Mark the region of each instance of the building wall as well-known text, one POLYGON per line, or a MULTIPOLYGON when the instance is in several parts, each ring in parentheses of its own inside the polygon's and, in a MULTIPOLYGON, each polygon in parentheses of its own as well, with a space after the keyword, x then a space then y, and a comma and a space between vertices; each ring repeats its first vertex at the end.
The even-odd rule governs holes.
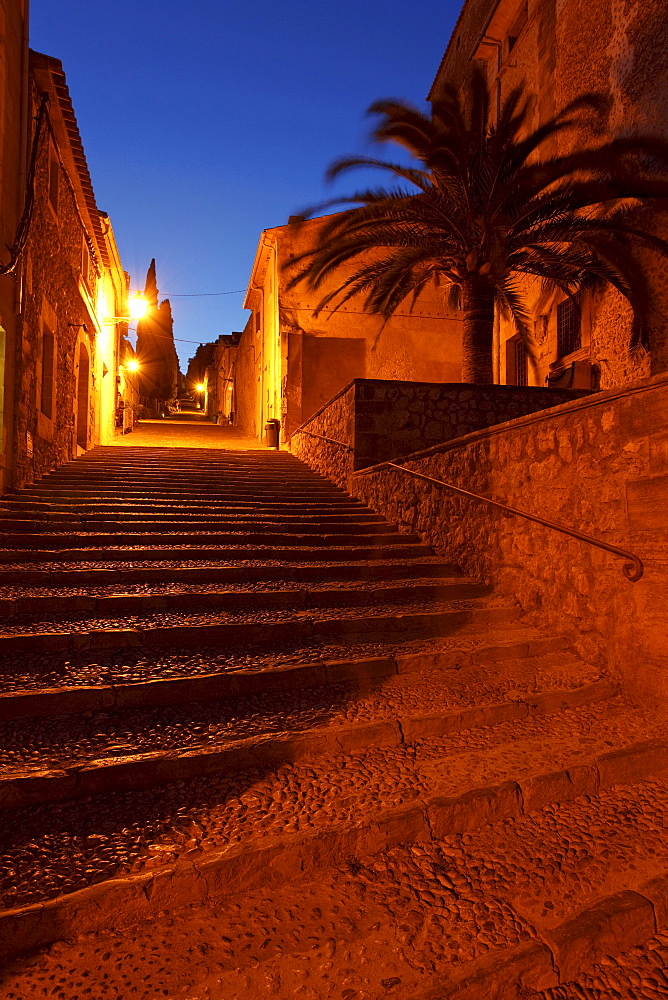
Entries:
MULTIPOLYGON (((615 390, 610 390, 475 432, 406 458, 401 463, 410 469, 561 524, 638 555, 644 561, 644 577, 633 584, 621 573, 625 560, 585 543, 516 516, 506 516, 488 506, 386 467, 357 472, 348 478, 353 493, 395 524, 419 533, 446 560, 459 565, 464 573, 492 584, 496 592, 518 602, 537 625, 568 636, 581 655, 593 662, 606 662, 633 697, 668 702, 668 531, 665 514, 668 498, 668 377, 662 375, 615 390)), ((350 472, 351 458, 332 446, 322 447, 317 439, 300 438, 299 456, 338 484, 345 485, 344 475, 350 472)), ((346 441, 340 397, 330 419, 326 409, 308 427, 346 441)))
POLYGON ((71 142, 79 140, 75 121, 67 105, 62 107, 64 79, 59 61, 31 53, 31 118, 33 122, 44 91, 50 94, 48 127, 43 130, 38 147, 34 188, 34 207, 27 245, 21 261, 22 293, 19 336, 15 350, 16 392, 14 411, 14 484, 20 486, 33 481, 101 441, 113 438, 117 393, 119 327, 115 318, 127 312, 127 277, 121 267, 109 220, 96 209, 87 171, 71 142))
POLYGON ((236 356, 234 374, 235 424, 248 437, 260 438, 260 426, 257 417, 261 375, 257 342, 258 336, 256 329, 257 316, 254 312, 249 319, 239 341, 236 356))
POLYGON ((423 292, 411 313, 407 304, 387 322, 364 311, 360 296, 335 313, 331 308, 314 317, 315 306, 333 284, 310 293, 304 284, 288 289, 292 272, 284 270, 291 258, 312 246, 323 220, 315 219, 298 226, 285 226, 265 231, 259 246, 245 306, 252 309, 259 380, 257 388, 255 426, 261 429, 268 418, 281 418, 284 440, 322 405, 356 377, 417 381, 457 381, 461 374, 460 314, 446 310, 441 292, 435 286, 423 292))
MULTIPOLYGON (((4 265, 10 262, 7 248, 14 245, 19 221, 23 208, 25 189, 28 100, 28 50, 27 35, 28 7, 27 0, 0 0, 0 248, 0 260, 4 265)), ((18 278, 0 274, 0 493, 11 485, 13 475, 15 362, 18 336, 18 320, 21 298, 20 270, 18 278)))
MULTIPOLYGON (((517 85, 523 84, 529 93, 532 125, 537 126, 574 98, 594 90, 612 99, 608 124, 611 134, 653 133, 668 137, 668 104, 665 100, 665 83, 668 72, 668 20, 661 0, 633 4, 620 0, 596 0, 583 6, 578 0, 469 0, 464 5, 430 94, 436 97, 442 84, 449 81, 463 88, 475 64, 485 68, 494 104, 498 91, 503 99, 517 85), (516 42, 509 52, 508 41, 520 27, 516 42)), ((572 361, 591 362, 592 388, 620 386, 668 368, 668 271, 665 260, 648 253, 645 259, 660 306, 652 335, 651 352, 630 353, 631 311, 624 298, 612 289, 583 295, 582 349, 561 359, 557 358, 556 309, 564 293, 545 294, 536 282, 525 286, 533 315, 538 361, 537 371, 528 373, 530 384, 544 384, 545 376, 566 370, 572 361)), ((517 335, 510 321, 499 318, 498 380, 511 383, 516 379, 514 341, 517 335)), ((597 139, 591 131, 571 137, 565 136, 546 149, 546 153, 567 152, 573 144, 597 139)), ((646 220, 640 212, 638 219, 668 237, 665 215, 646 220)))

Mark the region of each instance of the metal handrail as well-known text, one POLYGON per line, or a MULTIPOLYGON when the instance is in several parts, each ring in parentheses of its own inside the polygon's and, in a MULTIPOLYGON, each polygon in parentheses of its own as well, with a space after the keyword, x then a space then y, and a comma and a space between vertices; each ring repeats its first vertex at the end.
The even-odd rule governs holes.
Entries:
POLYGON ((448 483, 411 470, 392 462, 386 462, 375 466, 371 469, 359 470, 355 475, 362 475, 377 471, 380 468, 387 467, 396 469, 409 475, 446 488, 462 495, 476 499, 508 513, 522 517, 607 551, 619 557, 631 560, 623 565, 622 570, 623 575, 631 582, 637 582, 643 576, 644 570, 643 562, 637 555, 570 528, 542 518, 448 483))
POLYGON ((338 446, 347 450, 353 452, 355 448, 348 444, 302 428, 298 428, 293 435, 300 433, 308 435, 338 446))

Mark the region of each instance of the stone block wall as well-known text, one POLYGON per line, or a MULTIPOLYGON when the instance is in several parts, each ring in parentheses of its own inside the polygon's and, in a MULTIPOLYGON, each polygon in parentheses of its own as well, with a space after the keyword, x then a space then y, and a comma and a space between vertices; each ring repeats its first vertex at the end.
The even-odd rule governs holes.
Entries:
POLYGON ((633 584, 622 575, 623 560, 597 548, 515 516, 507 516, 483 504, 384 467, 352 475, 352 492, 390 520, 430 541, 445 558, 459 564, 464 572, 494 585, 496 591, 518 601, 537 623, 567 635, 584 658, 607 663, 633 697, 668 702, 668 378, 659 376, 620 390, 610 390, 460 437, 402 460, 406 467, 560 523, 638 554, 646 564, 643 579, 633 584))
POLYGON ((510 419, 586 395, 585 391, 502 385, 475 386, 458 383, 427 383, 364 379, 355 381, 355 468, 360 469, 375 463, 411 454, 416 451, 510 419))
POLYGON ((384 461, 408 455, 424 448, 451 440, 473 431, 589 394, 585 391, 499 385, 475 386, 458 383, 429 383, 368 379, 356 379, 319 410, 292 437, 291 450, 342 486, 347 484, 350 472, 384 461), (321 437, 327 437, 354 450, 354 455, 342 447, 323 441, 321 437))
POLYGON ((354 468, 356 384, 354 381, 311 417, 309 421, 294 433, 290 442, 290 450, 316 470, 340 486, 348 488, 354 468))

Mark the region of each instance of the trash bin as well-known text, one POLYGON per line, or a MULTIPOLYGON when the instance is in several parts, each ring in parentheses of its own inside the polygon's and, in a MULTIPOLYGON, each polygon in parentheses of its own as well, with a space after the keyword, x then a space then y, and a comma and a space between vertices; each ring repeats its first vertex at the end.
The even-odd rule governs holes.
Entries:
POLYGON ((279 449, 280 433, 280 420, 273 418, 268 420, 265 426, 265 440, 267 447, 279 449))

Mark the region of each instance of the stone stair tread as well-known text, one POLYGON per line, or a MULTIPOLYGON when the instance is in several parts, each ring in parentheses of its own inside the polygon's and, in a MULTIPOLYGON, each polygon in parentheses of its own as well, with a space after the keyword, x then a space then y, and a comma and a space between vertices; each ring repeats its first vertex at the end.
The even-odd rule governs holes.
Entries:
POLYGON ((663 931, 642 944, 630 948, 619 955, 606 955, 575 981, 543 990, 527 993, 526 1000, 622 1000, 660 1000, 668 996, 668 928, 663 927, 663 931))
POLYGON ((8 563, 0 564, 0 585, 8 583, 73 582, 77 580, 100 582, 131 582, 164 579, 165 571, 175 580, 195 578, 206 582, 207 571, 216 579, 224 579, 226 583, 238 580, 339 578, 378 579, 395 576, 406 576, 412 568, 419 575, 425 575, 430 567, 438 577, 457 570, 438 556, 423 556, 418 559, 412 558, 349 560, 343 562, 301 561, 297 562, 274 559, 231 560, 217 559, 190 560, 191 564, 181 559, 118 561, 86 560, 76 565, 64 566, 62 562, 8 563))
POLYGON ((254 587, 240 584, 235 588, 225 588, 215 584, 177 588, 174 584, 159 586, 141 591, 125 592, 119 587, 96 588, 101 594, 74 587, 79 593, 68 593, 66 588, 32 588, 0 588, 0 634, 4 617, 22 623, 45 615, 65 621, 69 618, 121 612, 125 615, 142 615, 159 610, 186 610, 196 613, 215 608, 241 609, 252 606, 257 610, 271 607, 296 608, 343 606, 371 607, 388 602, 398 605, 402 602, 435 601, 476 598, 487 594, 490 589, 473 581, 456 578, 413 585, 404 580, 403 585, 384 586, 378 581, 366 581, 367 586, 349 586, 304 585, 262 586, 260 582, 254 587))
POLYGON ((286 546, 329 547, 376 545, 383 547, 405 544, 415 544, 420 542, 418 535, 405 533, 370 534, 358 533, 342 534, 285 532, 239 531, 203 531, 199 532, 155 531, 141 532, 83 533, 79 532, 9 533, 0 531, 0 545, 4 548, 34 550, 35 546, 47 545, 58 549, 90 547, 163 546, 168 542, 177 546, 190 545, 204 545, 208 548, 217 545, 286 546))
MULTIPOLYGON (((668 765, 668 726, 618 698, 613 701, 497 725, 491 733, 476 729, 415 743, 374 746, 357 753, 333 753, 291 763, 288 742, 285 763, 121 793, 112 798, 97 794, 71 803, 51 803, 0 813, 0 868, 13 873, 0 883, 5 907, 38 902, 124 872, 135 873, 163 865, 241 847, 246 854, 272 839, 321 838, 328 832, 378 822, 384 814, 407 815, 403 841, 449 837, 460 832, 464 848, 490 836, 484 825, 495 817, 507 820, 506 832, 519 852, 523 839, 513 833, 522 823, 530 830, 533 811, 560 801, 555 827, 566 844, 562 804, 582 793, 585 805, 597 810, 608 786, 630 781, 624 751, 633 759, 637 740, 646 741, 649 735, 663 741, 655 767, 660 774, 668 765), (574 783, 564 791, 563 783, 542 791, 540 779, 568 769, 574 783), (451 801, 474 803, 463 829, 461 815, 449 807, 451 801), (619 751, 621 762, 609 767, 610 751, 619 751), (496 806, 489 812, 489 795, 496 796, 496 806), (432 814, 426 827, 424 809, 432 814), (151 854, 149 844, 162 845, 151 854), (603 787, 598 788, 597 763, 603 787), (517 798, 517 782, 524 792, 517 798)), ((495 882, 488 903, 502 891, 503 867, 513 866, 514 856, 503 859, 499 830, 492 831, 498 875, 488 869, 487 882, 495 882)), ((539 869, 541 892, 549 865, 533 840, 532 864, 539 869)), ((654 859, 668 869, 668 840, 654 835, 651 848, 661 853, 654 859)), ((593 823, 577 826, 577 841, 598 832, 593 823)), ((661 810, 668 808, 668 790, 661 783, 661 810)), ((628 808, 620 814, 627 825, 638 820, 628 808)), ((657 804, 652 800, 650 829, 656 829, 657 804)), ((595 866, 588 866, 587 893, 591 890, 595 866)), ((643 779, 647 779, 647 762, 643 756, 643 779)), ((506 889, 514 892, 512 877, 506 889)))
POLYGON ((240 607, 222 608, 210 607, 198 612, 193 609, 168 609, 157 611, 125 610, 117 617, 102 616, 98 617, 78 614, 40 620, 24 614, 12 620, 6 619, 0 623, 0 640, 6 637, 47 633, 54 634, 125 629, 137 627, 146 629, 238 623, 265 624, 272 623, 344 620, 360 622, 360 629, 365 622, 382 627, 401 629, 405 618, 424 618, 428 620, 455 612, 471 612, 512 608, 509 602, 495 597, 442 600, 419 599, 398 601, 380 600, 368 605, 330 606, 298 608, 277 606, 258 609, 251 600, 240 607))
POLYGON ((406 592, 419 595, 423 592, 458 586, 480 586, 474 579, 460 574, 440 577, 378 580, 311 580, 305 587, 293 580, 284 581, 276 580, 222 584, 216 583, 156 581, 147 583, 129 584, 119 588, 118 584, 77 586, 57 585, 50 586, 0 585, 0 601, 43 600, 81 597, 93 601, 98 597, 165 597, 187 595, 251 594, 260 593, 333 593, 365 595, 406 592))
MULTIPOLYGON (((165 648, 157 654, 149 650, 128 649, 121 651, 110 649, 89 652, 24 654, 0 660, 0 692, 23 692, 109 685, 116 686, 217 675, 257 675, 298 669, 310 674, 329 664, 344 662, 351 664, 371 658, 392 659, 397 673, 400 659, 409 667, 421 669, 424 656, 441 668, 457 668, 470 660, 488 663, 515 657, 534 656, 553 651, 562 651, 566 645, 564 638, 547 636, 536 628, 515 622, 507 624, 464 624, 448 637, 417 638, 385 633, 370 640, 355 633, 337 637, 335 642, 324 636, 298 641, 285 640, 241 645, 234 649, 204 648, 182 650, 165 648)), ((297 682, 306 687, 306 680, 297 682)))
POLYGON ((219 749, 239 741, 275 734, 321 732, 324 746, 328 746, 327 728, 368 726, 380 721, 397 721, 416 720, 438 721, 439 716, 451 718, 460 712, 462 728, 479 724, 479 716, 466 710, 508 705, 528 700, 533 703, 544 694, 567 700, 570 693, 581 689, 584 699, 607 698, 615 688, 600 678, 600 671, 567 652, 504 661, 503 676, 491 675, 488 666, 478 663, 452 672, 432 667, 417 674, 391 675, 360 687, 352 682, 336 682, 294 690, 274 690, 218 701, 197 702, 169 707, 84 713, 0 723, 0 778, 53 768, 77 768, 88 762, 154 752, 219 749))
MULTIPOLYGON (((214 903, 200 893, 201 903, 175 910, 179 884, 161 897, 162 910, 138 922, 125 914, 124 932, 81 933, 74 943, 57 943, 49 951, 8 968, 0 995, 4 1000, 52 994, 54 982, 80 984, 102 1000, 133 995, 137 1000, 154 1000, 157 995, 234 997, 235 1000, 257 1000, 260 995, 327 997, 392 997, 435 1000, 436 997, 522 997, 523 1000, 659 1000, 668 993, 668 935, 664 926, 642 938, 643 930, 654 923, 647 911, 636 917, 634 926, 595 927, 591 944, 597 961, 592 965, 577 935, 579 916, 593 899, 599 913, 613 915, 611 894, 601 871, 615 869, 614 884, 628 897, 646 889, 646 872, 666 881, 668 847, 658 821, 668 810, 668 783, 662 779, 607 790, 595 799, 583 798, 467 833, 339 860, 315 875, 311 871, 290 880, 267 876, 265 882, 214 903), (611 957, 602 939, 616 932, 622 954, 611 957), (546 877, 557 883, 557 905, 543 891, 546 877), (613 865, 602 832, 608 830, 613 842, 613 865), (577 982, 569 979, 568 970, 580 966, 577 982), (481 846, 491 844, 492 854, 482 856, 481 846), (505 964, 505 983, 497 975, 505 964), (564 978, 557 962, 563 956, 564 978)), ((155 844, 154 861, 159 863, 161 843, 155 844)))
POLYGON ((401 558, 402 552, 408 557, 430 556, 434 553, 429 545, 408 542, 403 544, 394 544, 379 546, 330 546, 325 548, 302 546, 251 544, 226 545, 202 544, 163 545, 159 544, 133 545, 108 545, 100 547, 61 549, 0 549, 0 564, 22 563, 47 565, 51 562, 89 562, 127 560, 158 559, 162 556, 172 555, 172 559, 198 559, 215 558, 221 561, 252 559, 284 560, 288 562, 297 560, 330 562, 338 559, 369 559, 380 560, 401 558))
MULTIPOLYGON (((81 935, 76 943, 54 945, 46 954, 18 963, 7 972, 2 999, 47 995, 58 980, 91 990, 102 1000, 132 995, 137 1000, 153 1000, 157 995, 218 996, 249 1000, 265 995, 321 997, 390 997, 433 998, 434 979, 443 983, 442 998, 448 981, 455 988, 470 970, 482 975, 477 998, 503 996, 482 978, 496 960, 525 956, 523 972, 536 984, 542 971, 530 956, 540 948, 535 929, 504 899, 487 902, 485 878, 452 865, 447 842, 436 842, 420 849, 396 848, 375 859, 356 859, 322 874, 276 884, 271 893, 260 887, 220 906, 201 904, 180 912, 170 910, 119 933, 101 932, 81 935)), ((659 1000, 668 993, 668 934, 660 933, 616 957, 606 956, 575 982, 558 984, 557 973, 542 976, 556 984, 538 992, 527 986, 520 995, 527 1000, 659 1000)))

